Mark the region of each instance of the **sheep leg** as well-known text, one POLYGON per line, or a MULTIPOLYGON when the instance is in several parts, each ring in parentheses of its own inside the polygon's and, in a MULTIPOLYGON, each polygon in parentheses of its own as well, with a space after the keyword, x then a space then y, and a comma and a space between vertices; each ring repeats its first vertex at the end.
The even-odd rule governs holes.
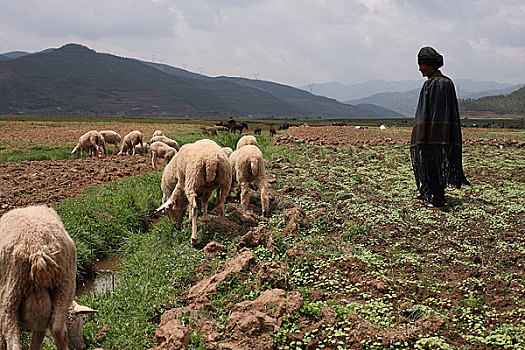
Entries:
POLYGON ((191 242, 192 246, 193 246, 197 245, 198 241, 197 232, 197 217, 198 211, 196 199, 196 194, 192 194, 188 196, 189 208, 189 213, 192 224, 192 231, 191 242))
POLYGON ((203 218, 206 219, 207 217, 207 212, 209 200, 211 196, 212 193, 210 192, 208 193, 204 193, 202 196, 202 206, 203 218))
POLYGON ((0 350, 6 350, 6 345, 7 347, 4 336, 3 335, 1 330, 0 333, 0 350))
POLYGON ((250 191, 249 184, 245 182, 241 182, 240 184, 241 190, 241 205, 246 209, 248 209, 249 201, 249 193, 250 191))
MULTIPOLYGON (((20 339, 20 322, 16 308, 10 305, 4 312, 0 321, 0 323, 2 326, 1 332, 2 331, 5 344, 9 350, 22 350, 20 339)), ((14 304, 19 305, 19 303, 17 302, 14 304)), ((0 346, 2 345, 0 342, 0 346)))
POLYGON ((259 183, 259 185, 261 193, 261 198, 262 214, 263 216, 267 216, 269 211, 269 200, 268 196, 267 189, 266 185, 263 183, 259 183))
POLYGON ((33 331, 31 341, 30 350, 41 350, 43 341, 46 334, 46 331, 38 330, 40 331, 33 331))
POLYGON ((64 284, 58 286, 52 296, 53 310, 51 321, 51 334, 54 339, 57 350, 68 350, 68 344, 66 323, 68 310, 73 300, 74 295, 68 296, 67 292, 71 290, 74 294, 75 286, 74 281, 64 281, 64 284))
POLYGON ((151 152, 150 155, 151 162, 153 169, 157 170, 156 163, 156 154, 155 152, 151 152))
POLYGON ((230 194, 230 187, 226 184, 223 188, 219 187, 217 191, 216 206, 218 209, 220 216, 223 217, 225 216, 225 209, 224 207, 227 196, 230 194))

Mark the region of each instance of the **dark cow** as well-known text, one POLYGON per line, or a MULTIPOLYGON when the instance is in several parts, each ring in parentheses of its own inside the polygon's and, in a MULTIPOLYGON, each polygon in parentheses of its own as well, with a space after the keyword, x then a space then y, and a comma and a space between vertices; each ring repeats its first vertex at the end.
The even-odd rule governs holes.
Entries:
POLYGON ((256 127, 255 129, 254 127, 254 135, 261 135, 262 130, 261 129, 260 127, 256 127))
POLYGON ((236 124, 231 126, 230 128, 230 132, 235 134, 237 130, 238 132, 239 130, 239 134, 243 134, 242 133, 244 129, 248 130, 248 125, 246 123, 242 123, 240 124, 236 124))

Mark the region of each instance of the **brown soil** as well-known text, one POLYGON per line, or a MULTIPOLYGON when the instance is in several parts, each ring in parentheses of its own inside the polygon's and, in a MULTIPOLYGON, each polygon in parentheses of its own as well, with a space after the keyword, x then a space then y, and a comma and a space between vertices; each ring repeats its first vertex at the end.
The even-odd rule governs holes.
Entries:
POLYGON ((102 158, 74 159, 53 161, 29 161, 0 163, 0 180, 2 185, 0 189, 0 215, 10 209, 29 205, 44 204, 52 205, 63 199, 77 196, 85 189, 93 185, 120 179, 131 176, 146 174, 154 171, 147 156, 134 155, 136 156, 110 156, 102 158))

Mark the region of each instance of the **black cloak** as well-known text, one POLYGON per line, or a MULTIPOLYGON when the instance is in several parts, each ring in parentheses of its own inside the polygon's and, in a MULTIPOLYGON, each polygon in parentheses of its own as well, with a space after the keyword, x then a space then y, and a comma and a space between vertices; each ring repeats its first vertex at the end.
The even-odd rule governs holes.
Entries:
POLYGON ((462 164, 462 140, 461 127, 458 106, 454 85, 451 79, 444 75, 437 69, 424 83, 420 93, 411 136, 411 157, 417 186, 419 190, 422 183, 424 185, 436 178, 440 186, 446 187, 448 183, 460 189, 463 184, 470 184, 464 174, 462 164))

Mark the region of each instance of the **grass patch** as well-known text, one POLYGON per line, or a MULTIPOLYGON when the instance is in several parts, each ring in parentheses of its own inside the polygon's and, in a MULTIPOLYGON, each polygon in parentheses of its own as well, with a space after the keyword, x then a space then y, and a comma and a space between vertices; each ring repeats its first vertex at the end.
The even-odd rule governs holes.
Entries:
POLYGON ((39 161, 58 160, 67 159, 71 158, 71 149, 65 147, 55 146, 48 147, 44 146, 31 146, 27 148, 27 152, 13 151, 6 150, 5 152, 0 153, 0 162, 9 162, 32 161, 39 161))
POLYGON ((112 182, 92 187, 85 191, 80 197, 62 201, 56 208, 62 220, 67 231, 75 241, 77 247, 78 267, 78 276, 82 278, 89 274, 92 266, 96 259, 112 254, 120 250, 128 236, 136 232, 142 233, 148 230, 148 224, 154 209, 161 204, 161 194, 160 185, 161 173, 154 173, 112 182))

